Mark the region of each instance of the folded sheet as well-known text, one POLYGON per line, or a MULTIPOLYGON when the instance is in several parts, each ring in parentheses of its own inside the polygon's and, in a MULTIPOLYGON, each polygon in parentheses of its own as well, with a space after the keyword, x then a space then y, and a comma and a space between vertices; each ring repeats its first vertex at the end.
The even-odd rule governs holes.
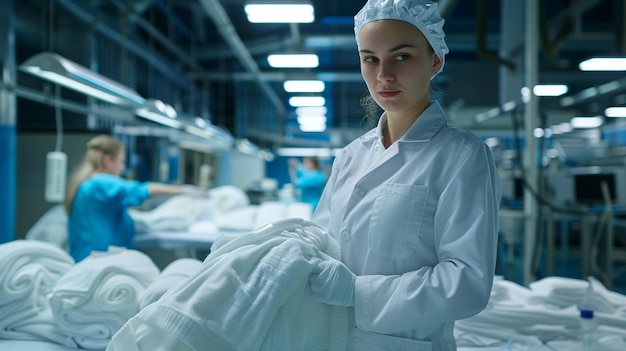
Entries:
POLYGON ((311 223, 303 220, 284 220, 264 227, 254 232, 215 242, 211 252, 196 273, 169 290, 157 301, 149 305, 128 321, 114 337, 107 351, 130 350, 218 350, 345 350, 347 326, 347 308, 330 306, 316 300, 310 291, 308 278, 322 252, 338 259, 339 253, 338 243, 329 235, 311 223))
POLYGON ((181 258, 169 263, 145 291, 140 301, 140 309, 142 309, 148 305, 156 301, 168 290, 184 279, 195 273, 200 267, 202 263, 200 260, 191 258, 181 258))
POLYGON ((116 248, 111 248, 106 252, 95 252, 82 261, 76 264, 56 282, 50 296, 50 304, 56 324, 66 334, 72 337, 76 344, 83 348, 92 349, 104 349, 115 332, 131 317, 139 310, 139 301, 145 290, 158 276, 159 270, 150 258, 139 251, 116 248))
POLYGON ((29 340, 45 340, 69 346, 75 346, 72 341, 56 325, 53 319, 47 296, 52 290, 54 285, 74 264, 74 260, 63 250, 54 244, 32 240, 17 240, 0 245, 0 339, 29 340))

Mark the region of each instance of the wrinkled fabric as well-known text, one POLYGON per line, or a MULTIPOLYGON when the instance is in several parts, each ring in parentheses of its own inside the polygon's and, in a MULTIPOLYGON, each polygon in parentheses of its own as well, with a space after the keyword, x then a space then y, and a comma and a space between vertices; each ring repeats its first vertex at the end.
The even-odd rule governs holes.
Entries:
POLYGON ((271 224, 254 232, 217 241, 198 272, 166 292, 160 299, 146 307, 129 320, 115 336, 108 347, 108 351, 148 350, 152 351, 181 350, 320 350, 344 350, 347 324, 347 313, 345 308, 326 305, 312 298, 307 279, 324 252, 335 259, 340 251, 335 240, 318 227, 307 221, 290 219, 271 224))
POLYGON ((82 261, 77 263, 60 278, 55 284, 50 295, 49 300, 55 322, 62 331, 73 339, 80 347, 90 349, 104 349, 115 332, 130 318, 139 310, 139 301, 145 290, 158 276, 159 270, 149 257, 138 251, 119 248, 111 248, 106 252, 94 252, 82 261))
POLYGON ((76 346, 74 342, 64 333, 55 324, 50 306, 47 298, 56 282, 74 265, 74 261, 65 251, 50 243, 28 240, 17 240, 0 245, 0 339, 31 340, 45 340, 68 346, 76 346))

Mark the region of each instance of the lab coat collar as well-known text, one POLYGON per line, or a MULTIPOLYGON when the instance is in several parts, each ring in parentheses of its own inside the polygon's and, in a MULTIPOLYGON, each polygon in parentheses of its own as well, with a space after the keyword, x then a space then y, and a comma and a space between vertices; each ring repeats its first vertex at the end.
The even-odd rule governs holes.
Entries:
MULTIPOLYGON (((417 119, 402 137, 397 141, 402 142, 421 142, 431 140, 448 122, 445 113, 440 105, 438 101, 433 101, 429 106, 417 119)), ((386 122, 387 118, 386 111, 380 117, 377 127, 373 133, 368 133, 363 137, 378 137, 381 141, 383 136, 382 129, 386 122)))

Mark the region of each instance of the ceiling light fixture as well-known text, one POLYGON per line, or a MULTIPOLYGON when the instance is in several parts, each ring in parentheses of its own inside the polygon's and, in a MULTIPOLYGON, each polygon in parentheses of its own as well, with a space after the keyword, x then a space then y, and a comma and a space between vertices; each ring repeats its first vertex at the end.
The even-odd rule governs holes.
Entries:
POLYGON ((145 104, 147 100, 142 97, 134 90, 115 81, 101 75, 81 65, 52 52, 42 52, 28 59, 20 66, 20 70, 48 81, 93 97, 105 101, 118 105, 141 106, 145 104))
POLYGON ((293 107, 313 106, 315 107, 320 106, 324 106, 325 104, 325 98, 320 96, 296 96, 298 97, 293 97, 289 98, 289 104, 293 107))
POLYGON ((302 116, 298 116, 297 119, 298 123, 302 125, 303 124, 326 124, 327 120, 327 117, 323 115, 306 115, 302 116))
POLYGON ((306 106, 304 107, 297 107, 295 111, 297 116, 316 115, 326 115, 327 113, 327 108, 324 106, 315 107, 313 106, 306 106))
POLYGON ((299 127, 302 132, 324 132, 326 129, 326 124, 324 123, 313 123, 309 124, 299 124, 299 127))
POLYGON ((319 93, 325 91, 325 82, 318 80, 288 80, 283 83, 284 91, 291 93, 319 93))
POLYGON ((269 65, 274 68, 315 68, 319 66, 319 57, 315 54, 270 54, 267 58, 269 65))
POLYGON ((560 96, 568 92, 568 86, 566 85, 535 85, 533 89, 533 93, 537 96, 560 96))
POLYGON ((580 117, 575 117, 571 119, 570 123, 572 127, 580 129, 595 128, 601 126, 603 123, 603 118, 600 116, 587 117, 579 116, 580 117))
POLYGON ((626 107, 610 107, 605 109, 605 115, 608 117, 626 117, 626 107))
POLYGON ((295 1, 288 3, 282 3, 267 1, 259 1, 255 2, 249 2, 244 5, 244 10, 250 23, 312 23, 315 18, 314 9, 312 3, 308 1, 295 1))
POLYGON ((583 71, 626 71, 626 57, 595 57, 597 58, 592 58, 582 61, 579 65, 579 69, 583 71))
POLYGON ((176 119, 177 114, 174 108, 170 105, 166 104, 160 100, 149 99, 145 106, 135 110, 135 114, 138 116, 151 121, 177 129, 182 129, 184 126, 182 122, 177 120, 176 119))

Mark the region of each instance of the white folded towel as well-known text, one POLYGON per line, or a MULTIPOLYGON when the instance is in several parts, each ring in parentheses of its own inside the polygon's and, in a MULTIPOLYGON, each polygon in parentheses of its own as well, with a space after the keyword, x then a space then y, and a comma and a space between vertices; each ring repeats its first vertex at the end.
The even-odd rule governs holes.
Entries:
POLYGON ((142 309, 151 303, 157 300, 168 290, 184 279, 195 273, 200 267, 202 263, 200 260, 191 258, 180 258, 168 264, 149 287, 145 291, 140 301, 140 309, 142 309))
POLYGON ((104 349, 115 332, 131 317, 139 310, 139 300, 145 290, 158 276, 159 270, 152 260, 146 255, 138 251, 119 248, 111 248, 106 252, 94 252, 89 256, 76 264, 56 282, 50 297, 50 303, 56 324, 81 347, 91 349, 104 349))
POLYGON ((52 290, 54 285, 74 264, 74 260, 63 250, 54 244, 32 240, 17 240, 0 245, 0 338, 4 339, 27 340, 46 340, 69 346, 75 346, 71 340, 54 323, 47 296, 52 290))

